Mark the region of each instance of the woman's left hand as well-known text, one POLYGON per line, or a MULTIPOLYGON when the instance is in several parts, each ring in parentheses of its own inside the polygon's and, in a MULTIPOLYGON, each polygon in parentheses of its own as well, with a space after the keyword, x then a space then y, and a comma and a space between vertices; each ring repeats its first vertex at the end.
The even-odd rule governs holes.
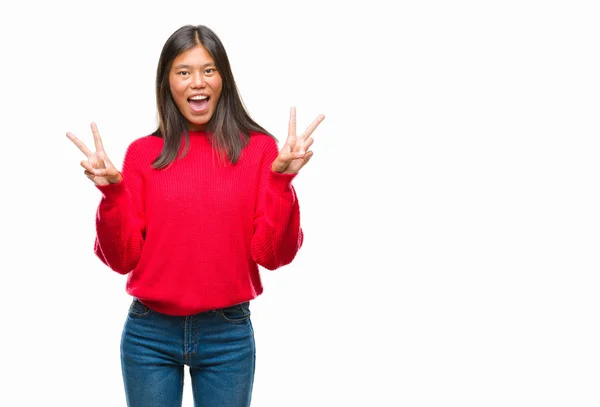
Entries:
POLYGON ((317 127, 325 118, 324 114, 319 115, 300 137, 296 137, 296 109, 292 106, 290 113, 288 136, 285 143, 272 165, 272 171, 287 174, 297 174, 303 166, 307 164, 313 154, 310 148, 314 141, 311 135, 317 127))

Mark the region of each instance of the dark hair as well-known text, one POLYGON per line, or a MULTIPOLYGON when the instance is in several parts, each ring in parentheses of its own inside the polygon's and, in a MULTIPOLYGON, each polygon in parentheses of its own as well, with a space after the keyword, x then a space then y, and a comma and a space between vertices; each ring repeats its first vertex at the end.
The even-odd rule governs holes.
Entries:
POLYGON ((176 159, 181 146, 181 135, 185 134, 186 146, 181 156, 185 156, 189 145, 188 123, 180 111, 173 98, 170 90, 169 75, 174 59, 184 52, 198 45, 202 45, 214 59, 216 67, 222 79, 222 91, 214 113, 207 125, 206 130, 213 145, 223 158, 224 155, 234 164, 239 160, 242 150, 248 143, 251 131, 263 133, 275 138, 252 119, 247 112, 239 94, 225 49, 217 35, 208 27, 201 25, 196 26, 186 25, 176 30, 167 40, 163 47, 157 67, 156 82, 156 96, 158 115, 158 128, 152 135, 164 138, 164 145, 160 154, 153 163, 154 168, 165 168, 176 159))

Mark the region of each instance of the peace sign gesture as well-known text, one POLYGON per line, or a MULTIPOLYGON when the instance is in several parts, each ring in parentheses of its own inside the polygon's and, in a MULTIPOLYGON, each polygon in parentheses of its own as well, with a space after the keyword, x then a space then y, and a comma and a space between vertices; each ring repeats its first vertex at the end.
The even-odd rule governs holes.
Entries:
POLYGON ((91 125, 96 151, 94 152, 88 149, 84 143, 71 133, 67 132, 67 137, 86 155, 87 160, 81 160, 81 166, 85 169, 84 174, 97 185, 105 185, 119 183, 122 179, 122 175, 112 163, 107 156, 104 150, 103 144, 96 125, 93 121, 91 125))
POLYGON ((325 118, 324 114, 319 115, 299 138, 296 134, 296 109, 292 106, 290 113, 288 136, 284 145, 272 165, 272 171, 280 173, 295 174, 309 161, 313 154, 309 149, 314 141, 311 135, 317 127, 325 118))

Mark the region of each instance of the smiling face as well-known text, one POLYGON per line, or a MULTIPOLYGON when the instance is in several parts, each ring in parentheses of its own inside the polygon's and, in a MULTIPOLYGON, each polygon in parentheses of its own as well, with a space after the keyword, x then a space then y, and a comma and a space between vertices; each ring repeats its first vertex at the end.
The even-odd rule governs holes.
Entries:
POLYGON ((173 62, 169 75, 169 83, 172 96, 180 111, 187 121, 190 131, 198 131, 205 130, 207 124, 215 112, 222 90, 222 78, 216 68, 214 60, 206 49, 202 45, 198 45, 177 56, 173 62))

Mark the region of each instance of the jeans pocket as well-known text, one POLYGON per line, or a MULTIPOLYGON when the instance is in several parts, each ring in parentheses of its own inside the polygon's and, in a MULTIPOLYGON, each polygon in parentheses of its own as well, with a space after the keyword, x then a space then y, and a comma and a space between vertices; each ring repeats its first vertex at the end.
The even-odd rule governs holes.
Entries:
POLYGON ((128 312, 130 316, 135 317, 144 317, 150 314, 151 313, 151 309, 136 299, 134 299, 131 304, 128 312))
POLYGON ((224 320, 230 323, 239 324, 243 323, 249 320, 250 316, 249 301, 229 307, 220 309, 219 308, 218 312, 224 320))

